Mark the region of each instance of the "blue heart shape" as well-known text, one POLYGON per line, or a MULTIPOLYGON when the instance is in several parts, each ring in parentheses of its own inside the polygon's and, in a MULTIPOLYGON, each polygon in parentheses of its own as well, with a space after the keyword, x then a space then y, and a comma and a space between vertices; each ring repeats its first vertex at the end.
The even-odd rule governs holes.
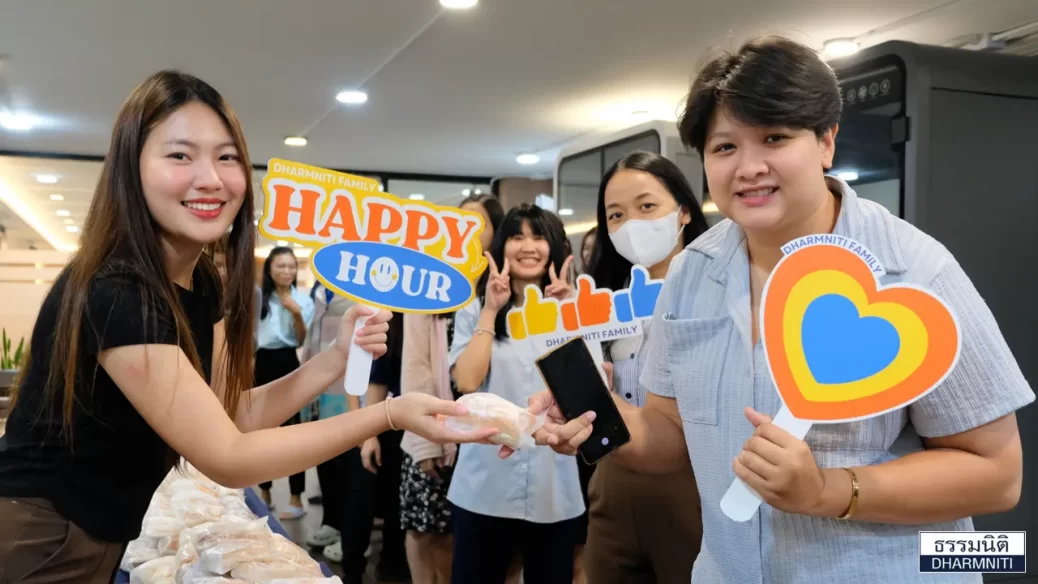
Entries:
POLYGON ((846 297, 834 294, 827 294, 817 298, 810 303, 804 315, 801 332, 802 344, 808 367, 816 381, 821 384, 839 384, 852 382, 867 378, 881 371, 893 362, 900 350, 900 340, 897 331, 891 323, 879 317, 860 317, 856 306, 846 297))

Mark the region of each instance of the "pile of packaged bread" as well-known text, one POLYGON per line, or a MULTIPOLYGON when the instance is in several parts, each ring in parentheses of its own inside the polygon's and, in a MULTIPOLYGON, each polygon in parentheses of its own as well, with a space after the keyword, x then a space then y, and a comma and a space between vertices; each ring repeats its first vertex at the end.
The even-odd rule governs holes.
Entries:
POLYGON ((271 530, 265 518, 257 518, 244 501, 244 491, 224 488, 204 476, 185 461, 180 468, 172 470, 156 492, 143 522, 140 537, 128 545, 120 567, 130 573, 130 584, 342 584, 338 577, 325 578, 318 563, 303 549, 271 530))

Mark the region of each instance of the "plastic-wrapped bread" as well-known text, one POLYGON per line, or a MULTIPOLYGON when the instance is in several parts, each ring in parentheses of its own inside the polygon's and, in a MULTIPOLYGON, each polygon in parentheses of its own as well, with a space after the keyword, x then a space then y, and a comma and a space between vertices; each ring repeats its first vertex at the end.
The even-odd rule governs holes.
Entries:
POLYGON ((172 556, 168 556, 152 560, 142 564, 130 572, 130 584, 175 584, 175 577, 178 567, 177 557, 172 556))
POLYGON ((130 573, 135 568, 149 561, 159 558, 161 554, 157 551, 156 541, 150 538, 143 537, 130 542, 127 546, 120 564, 120 569, 130 573))
POLYGON ((513 449, 534 446, 535 442, 532 436, 545 422, 546 415, 534 416, 524 407, 518 406, 498 395, 486 392, 478 392, 462 396, 457 402, 464 404, 469 413, 464 416, 452 416, 446 418, 446 426, 454 431, 469 432, 484 428, 495 428, 500 431, 489 439, 492 443, 509 446, 513 449))
POLYGON ((231 571, 230 577, 252 582, 268 582, 276 580, 288 580, 312 578, 325 578, 319 566, 316 562, 308 566, 301 565, 293 562, 278 559, 274 560, 247 562, 240 564, 231 571))
POLYGON ((309 567, 311 566, 316 567, 319 571, 319 564, 303 549, 280 534, 273 534, 272 541, 275 555, 272 557, 309 567))
POLYGON ((341 579, 336 576, 325 578, 303 578, 281 579, 275 579, 267 581, 263 584, 343 584, 341 579))

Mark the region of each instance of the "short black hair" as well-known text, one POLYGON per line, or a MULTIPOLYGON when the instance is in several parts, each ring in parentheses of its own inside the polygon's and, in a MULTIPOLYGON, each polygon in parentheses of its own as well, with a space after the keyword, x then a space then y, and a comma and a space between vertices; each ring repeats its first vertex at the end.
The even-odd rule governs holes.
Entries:
POLYGON ((487 213, 492 227, 495 231, 503 219, 505 214, 504 210, 499 200, 493 195, 480 193, 467 196, 458 206, 459 208, 471 203, 477 203, 481 205, 487 213))
POLYGON ((680 206, 687 210, 690 216, 690 222, 682 228, 682 242, 685 247, 709 228, 704 214, 689 182, 678 166, 670 160, 658 154, 645 151, 635 151, 618 160, 604 175, 600 184, 597 205, 597 231, 605 235, 596 238, 590 259, 588 272, 594 280, 597 287, 619 290, 627 287, 631 273, 632 263, 619 254, 608 235, 608 224, 605 203, 605 193, 609 183, 617 172, 625 169, 636 170, 648 173, 657 179, 680 206))
POLYGON ((725 52, 709 61, 700 71, 693 83, 678 123, 679 133, 684 144, 696 148, 703 157, 709 122, 719 108, 743 123, 764 127, 783 127, 812 130, 819 137, 839 123, 843 104, 841 91, 834 71, 813 49, 783 37, 769 36, 746 42, 735 53, 725 52))

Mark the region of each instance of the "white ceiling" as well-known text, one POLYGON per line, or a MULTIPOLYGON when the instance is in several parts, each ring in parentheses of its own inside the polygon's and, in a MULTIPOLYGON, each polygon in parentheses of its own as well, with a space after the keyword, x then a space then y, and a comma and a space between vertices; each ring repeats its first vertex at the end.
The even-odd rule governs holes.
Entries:
MULTIPOLYGON (((828 38, 851 36, 868 45, 895 38, 938 44, 976 33, 995 32, 1038 19, 1037 0, 792 0, 765 2, 758 0, 482 0, 471 12, 442 11, 436 0, 182 0, 174 3, 131 0, 4 0, 0 5, 0 54, 7 57, 3 73, 12 106, 41 118, 41 125, 29 133, 0 132, 0 150, 104 155, 115 113, 132 88, 150 73, 171 66, 196 74, 221 90, 242 119, 254 164, 281 157, 332 168, 478 176, 550 175, 558 148, 579 136, 630 124, 634 110, 646 110, 654 118, 672 119, 698 62, 710 46, 734 47, 749 35, 783 33, 818 47, 828 38), (358 108, 335 103, 334 93, 365 81, 371 100, 358 108), (283 145, 283 138, 308 129, 309 146, 294 149, 283 145), (515 155, 533 151, 542 157, 539 165, 518 166, 515 155)), ((0 160, 0 179, 29 199, 47 193, 24 181, 25 168, 0 160)), ((96 175, 59 185, 88 198, 96 175)), ((72 176, 82 162, 35 160, 72 176)), ((54 212, 44 199, 39 213, 54 212)), ((67 203, 85 210, 86 200, 67 203)))

